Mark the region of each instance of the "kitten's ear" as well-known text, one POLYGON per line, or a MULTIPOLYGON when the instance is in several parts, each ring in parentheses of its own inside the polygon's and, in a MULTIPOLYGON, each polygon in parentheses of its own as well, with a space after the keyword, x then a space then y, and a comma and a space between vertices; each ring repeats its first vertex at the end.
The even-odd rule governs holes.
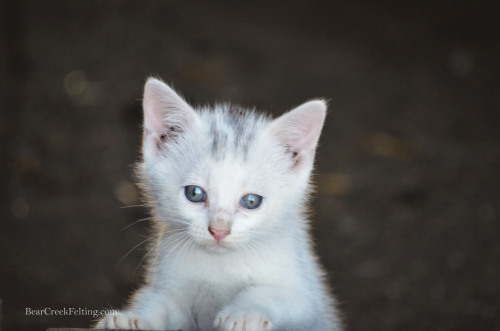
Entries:
POLYGON ((326 114, 326 103, 322 100, 313 100, 303 104, 274 120, 271 124, 269 128, 271 132, 287 150, 294 161, 293 168, 298 171, 306 167, 311 167, 313 162, 315 151, 323 125, 326 114))
POLYGON ((187 104, 185 100, 166 84, 159 80, 154 78, 149 78, 145 84, 143 101, 144 121, 144 132, 143 139, 144 149, 149 149, 153 151, 159 151, 168 140, 181 133, 198 121, 197 113, 187 104))

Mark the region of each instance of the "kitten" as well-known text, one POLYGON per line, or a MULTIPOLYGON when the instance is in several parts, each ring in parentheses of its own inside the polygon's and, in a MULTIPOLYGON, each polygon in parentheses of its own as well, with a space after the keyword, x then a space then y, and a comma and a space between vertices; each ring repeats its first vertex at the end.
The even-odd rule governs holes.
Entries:
POLYGON ((321 99, 307 102, 274 120, 230 104, 195 110, 163 82, 152 78, 146 82, 143 103, 144 113, 143 160, 138 169, 142 187, 154 215, 156 241, 152 248, 145 284, 134 295, 127 309, 114 316, 105 316, 97 324, 97 328, 211 330, 320 330, 342 330, 334 300, 327 289, 322 271, 313 252, 305 207, 310 191, 310 179, 316 146, 325 119, 326 105, 321 99))

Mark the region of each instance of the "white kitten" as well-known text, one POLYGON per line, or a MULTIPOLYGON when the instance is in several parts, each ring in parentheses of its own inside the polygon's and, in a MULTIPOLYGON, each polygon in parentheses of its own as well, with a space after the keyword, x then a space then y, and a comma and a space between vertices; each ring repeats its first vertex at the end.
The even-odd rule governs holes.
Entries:
POLYGON ((169 87, 157 79, 149 79, 146 84, 143 103, 144 113, 143 160, 139 169, 141 183, 154 217, 156 239, 147 271, 145 285, 135 293, 127 309, 114 316, 106 316, 99 321, 98 328, 213 330, 319 330, 342 330, 339 317, 312 248, 305 206, 310 192, 309 182, 317 143, 324 121, 326 106, 322 100, 310 101, 274 120, 231 105, 223 105, 195 110, 169 87))

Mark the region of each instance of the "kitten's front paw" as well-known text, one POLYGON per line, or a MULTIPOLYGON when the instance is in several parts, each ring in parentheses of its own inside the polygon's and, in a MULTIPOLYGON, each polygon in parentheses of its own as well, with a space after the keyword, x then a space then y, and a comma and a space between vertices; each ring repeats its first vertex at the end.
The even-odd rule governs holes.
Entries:
POLYGON ((104 317, 100 320, 96 326, 96 328, 101 329, 122 329, 141 330, 150 329, 150 327, 140 318, 134 314, 127 312, 119 312, 115 315, 108 315, 104 317))
POLYGON ((267 316, 263 314, 256 312, 225 312, 223 311, 218 314, 214 322, 216 329, 220 331, 272 331, 272 323, 271 319, 267 316))

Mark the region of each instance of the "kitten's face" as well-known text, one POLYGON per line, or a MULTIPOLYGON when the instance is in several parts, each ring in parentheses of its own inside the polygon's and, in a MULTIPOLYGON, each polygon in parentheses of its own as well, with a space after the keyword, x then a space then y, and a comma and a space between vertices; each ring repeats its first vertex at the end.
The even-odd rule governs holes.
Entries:
POLYGON ((294 165, 291 157, 284 159, 282 155, 283 149, 265 135, 264 129, 268 123, 264 121, 252 129, 256 135, 253 140, 235 148, 235 137, 232 129, 226 131, 225 143, 217 142, 218 148, 224 149, 224 153, 213 148, 216 139, 209 128, 215 114, 211 112, 206 112, 201 125, 188 138, 177 145, 165 146, 170 148, 148 162, 150 181, 158 208, 158 217, 169 223, 170 227, 179 238, 190 237, 185 241, 191 241, 208 251, 220 253, 235 249, 250 249, 252 245, 263 245, 279 233, 281 224, 279 215, 283 214, 283 209, 289 208, 294 200, 297 205, 304 192, 296 193, 297 186, 304 185, 304 180, 288 171, 294 165))
POLYGON ((240 249, 250 250, 255 247, 265 245, 287 227, 297 225, 287 223, 287 214, 299 212, 307 193, 308 182, 316 144, 324 117, 324 102, 313 101, 273 121, 261 116, 229 106, 221 106, 214 109, 196 112, 167 86, 157 80, 150 80, 146 86, 144 100, 145 123, 142 174, 155 205, 157 221, 169 223, 169 240, 193 244, 210 252, 219 253, 240 249))
POLYGON ((227 249, 233 249, 240 248, 251 243, 255 244, 269 237, 272 226, 270 217, 273 209, 273 193, 263 179, 267 177, 263 170, 254 164, 244 164, 240 160, 228 159, 216 161, 209 158, 204 162, 205 170, 203 174, 189 173, 179 187, 175 199, 178 203, 180 216, 189 224, 185 224, 187 232, 192 239, 199 245, 211 251, 221 252, 227 249))

